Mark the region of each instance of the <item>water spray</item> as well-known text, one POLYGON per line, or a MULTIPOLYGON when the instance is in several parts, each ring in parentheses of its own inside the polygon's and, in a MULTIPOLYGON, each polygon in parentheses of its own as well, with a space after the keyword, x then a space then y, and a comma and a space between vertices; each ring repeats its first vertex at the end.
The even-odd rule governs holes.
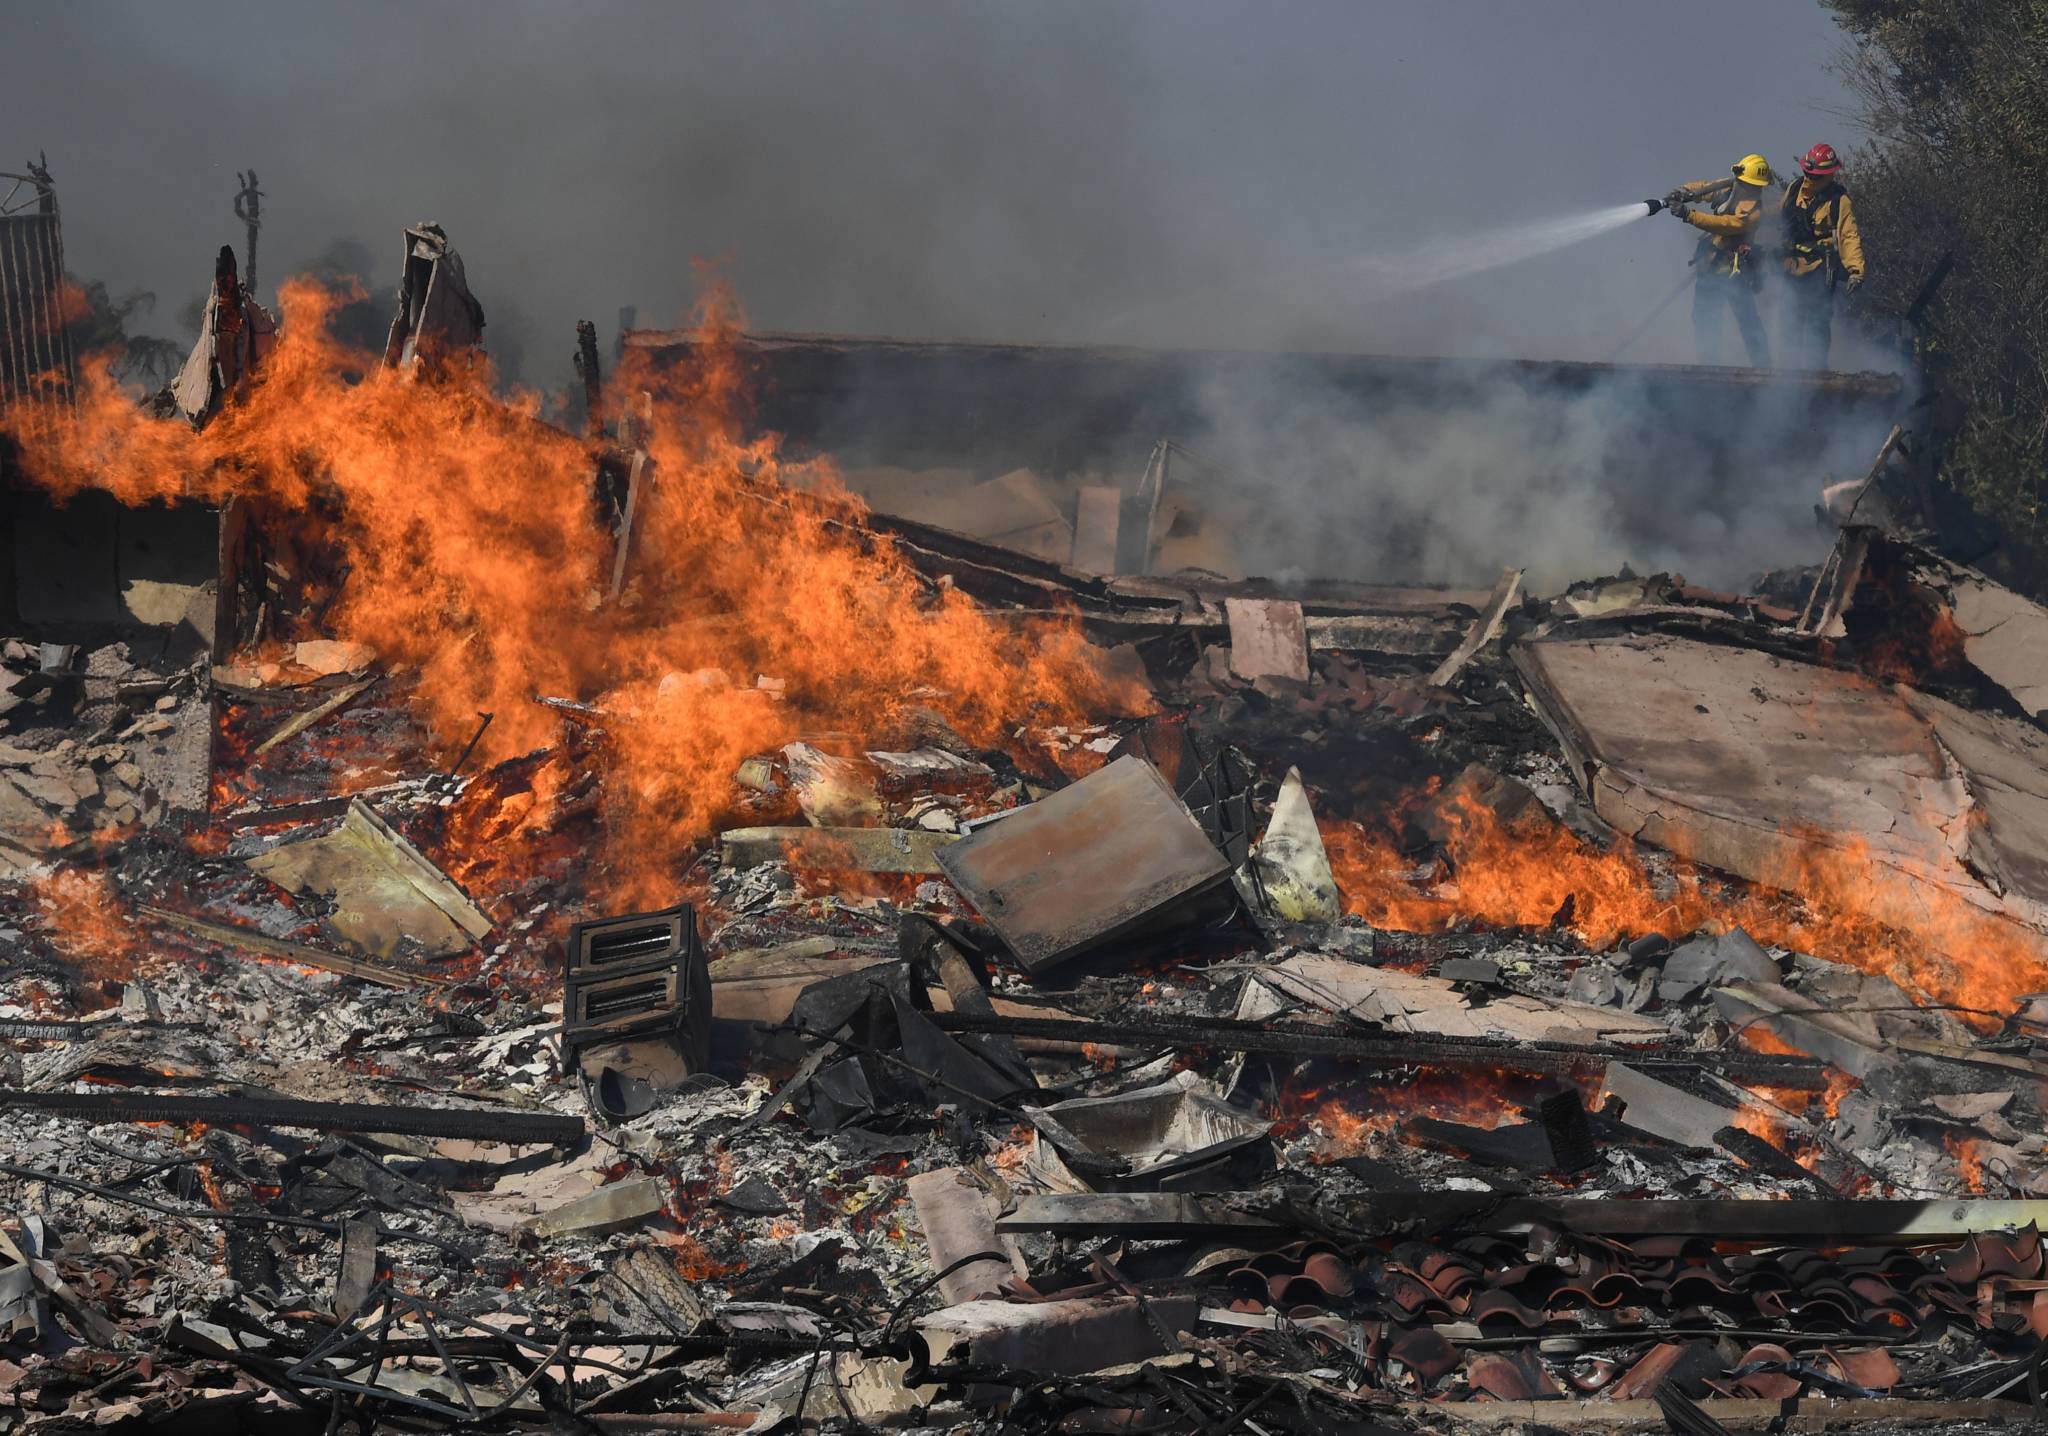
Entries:
POLYGON ((1463 239, 1436 242, 1424 248, 1396 256, 1366 256, 1352 262, 1352 269, 1363 272, 1378 294, 1403 293, 1472 276, 1567 248, 1657 212, 1662 203, 1640 201, 1463 239))
MULTIPOLYGON (((1672 207, 1668 199, 1639 201, 1483 234, 1445 237, 1399 253, 1359 256, 1246 284, 1238 292, 1250 298, 1308 283, 1340 290, 1357 300, 1374 301, 1398 297, 1447 282, 1465 279, 1563 249, 1672 207)), ((1145 303, 1106 318, 1099 333, 1117 336, 1151 312, 1157 304, 1145 303)))

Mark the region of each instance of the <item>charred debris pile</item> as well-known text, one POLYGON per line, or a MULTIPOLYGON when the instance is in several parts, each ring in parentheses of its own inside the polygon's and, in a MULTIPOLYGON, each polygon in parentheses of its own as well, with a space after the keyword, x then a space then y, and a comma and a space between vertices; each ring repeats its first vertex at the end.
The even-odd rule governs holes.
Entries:
MULTIPOLYGON (((741 1430, 935 1427, 1077 1432, 1442 1430, 1447 1424, 1723 1428, 2025 1419, 2048 1321, 2042 1116, 2048 989, 2048 613, 1882 526, 1841 492, 1826 564, 1751 598, 1625 575, 1535 598, 1509 570, 1489 592, 1154 574, 1170 499, 1165 444, 1131 487, 1045 503, 1026 473, 972 499, 1068 529, 1052 557, 845 503, 827 525, 850 553, 895 556, 929 599, 1077 631, 1115 698, 1077 722, 1017 721, 969 740, 936 693, 908 693, 863 732, 804 731, 735 760, 708 830, 653 882, 617 883, 619 710, 587 692, 532 692, 552 738, 496 759, 487 732, 429 732, 410 667, 320 628, 319 542, 287 512, 227 505, 212 643, 7 641, 0 660, 0 1430, 741 1430)), ((634 582, 636 518, 663 477, 642 440, 660 416, 610 394, 586 335, 595 501, 606 513, 608 601, 634 582)), ((150 423, 220 424, 277 338, 223 261, 202 346, 150 423)), ((478 342, 483 316, 442 233, 414 229, 387 364, 428 369, 478 342)), ((750 684, 764 705, 796 705, 782 674, 691 671, 677 685, 750 684)))

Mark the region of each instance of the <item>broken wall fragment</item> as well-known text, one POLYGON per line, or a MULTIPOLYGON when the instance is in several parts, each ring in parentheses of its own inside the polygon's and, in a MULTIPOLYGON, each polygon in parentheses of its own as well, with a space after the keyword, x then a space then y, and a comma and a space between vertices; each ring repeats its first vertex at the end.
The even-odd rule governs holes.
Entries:
POLYGON ((200 332, 181 370, 168 390, 174 410, 194 428, 203 427, 233 395, 243 394, 258 369, 276 346, 276 323, 239 278, 233 248, 222 245, 216 259, 215 276, 202 313, 200 332))
POLYGON ((792 785, 805 818, 817 827, 865 827, 880 823, 884 813, 871 765, 830 754, 812 744, 799 742, 786 745, 782 751, 792 785))
POLYGON ((1307 639, 1302 605, 1294 600, 1227 598, 1223 602, 1229 630, 1229 670, 1234 676, 1250 682, 1262 677, 1276 677, 1304 683, 1309 679, 1307 639))
POLYGON ((960 839, 955 833, 902 828, 864 827, 751 827, 725 830, 719 837, 720 862, 731 868, 747 868, 784 860, 811 869, 850 869, 869 873, 929 876, 943 872, 938 854, 960 839))
POLYGON ((995 1233, 996 1209, 988 1194, 959 1167, 945 1167, 914 1175, 907 1181, 907 1191, 927 1245, 932 1272, 946 1274, 938 1278, 937 1288, 943 1301, 951 1305, 993 1296, 1016 1273, 1005 1256, 1005 1241, 995 1233))

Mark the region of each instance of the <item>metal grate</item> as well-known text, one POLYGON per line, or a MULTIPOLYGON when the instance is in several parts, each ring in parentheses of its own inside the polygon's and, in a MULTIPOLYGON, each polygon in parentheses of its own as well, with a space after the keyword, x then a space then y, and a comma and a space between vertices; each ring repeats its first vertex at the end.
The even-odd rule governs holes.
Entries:
POLYGON ((68 403, 77 376, 65 317, 65 272, 60 220, 53 196, 44 191, 36 212, 0 214, 0 405, 18 402, 68 403))

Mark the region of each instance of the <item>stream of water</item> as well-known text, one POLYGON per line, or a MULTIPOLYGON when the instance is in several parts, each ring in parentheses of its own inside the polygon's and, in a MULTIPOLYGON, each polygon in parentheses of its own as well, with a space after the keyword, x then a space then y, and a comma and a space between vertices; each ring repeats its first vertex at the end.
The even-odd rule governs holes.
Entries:
POLYGON ((1362 256, 1347 266, 1364 279, 1372 295, 1395 295, 1469 277, 1560 250, 1649 216, 1646 206, 1640 201, 1587 213, 1442 240, 1398 254, 1362 256))

